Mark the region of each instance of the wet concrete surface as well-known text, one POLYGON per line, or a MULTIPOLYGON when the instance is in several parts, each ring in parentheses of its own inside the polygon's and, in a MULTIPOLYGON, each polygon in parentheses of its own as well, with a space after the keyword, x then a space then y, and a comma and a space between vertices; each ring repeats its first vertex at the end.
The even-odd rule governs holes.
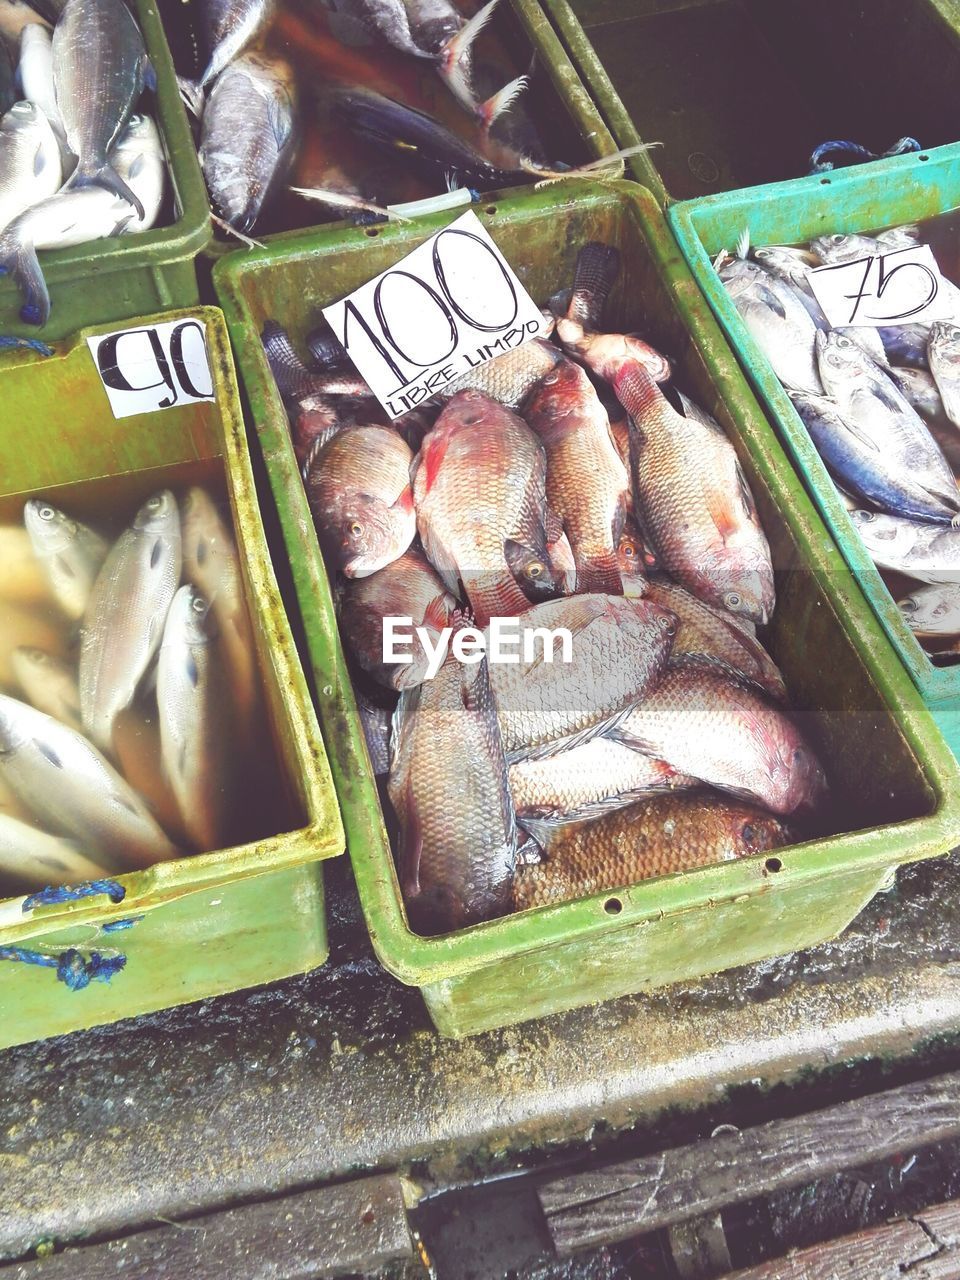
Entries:
POLYGON ((424 1190, 434 1190, 532 1164, 578 1164, 617 1141, 617 1155, 690 1140, 721 1122, 747 1124, 960 1065, 960 857, 901 869, 895 889, 878 896, 841 939, 820 948, 641 997, 631 997, 455 1043, 433 1034, 419 995, 383 974, 368 948, 347 867, 327 864, 333 954, 325 969, 288 982, 0 1053, 0 1260, 25 1256, 44 1238, 61 1242, 106 1237, 378 1168, 402 1168, 424 1190))

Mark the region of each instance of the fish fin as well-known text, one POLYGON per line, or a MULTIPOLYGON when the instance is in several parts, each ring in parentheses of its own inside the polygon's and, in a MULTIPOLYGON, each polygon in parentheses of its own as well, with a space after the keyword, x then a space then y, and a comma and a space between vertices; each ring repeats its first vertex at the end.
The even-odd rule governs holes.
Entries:
POLYGON ((400 843, 400 876, 404 897, 414 897, 420 894, 419 874, 423 848, 423 835, 414 793, 412 778, 407 783, 405 792, 404 813, 400 843))
POLYGON ((740 524, 735 515, 730 499, 730 493, 722 487, 708 482, 705 487, 704 498, 706 508, 720 536, 725 540, 739 530, 740 524))
POLYGON ((746 476, 738 459, 735 463, 735 474, 739 493, 748 518, 755 521, 757 516, 755 501, 746 476))
POLYGON ((408 484, 401 493, 392 505, 391 509, 401 510, 409 513, 413 511, 415 506, 412 487, 408 484))
POLYGON ((659 758, 657 745, 629 729, 624 727, 625 715, 615 724, 605 729, 603 735, 641 754, 655 758, 659 758))
POLYGON ((603 170, 615 165, 620 161, 662 146, 662 142, 657 142, 641 143, 626 147, 574 168, 562 170, 553 170, 539 164, 527 156, 520 156, 518 169, 542 179, 534 185, 539 189, 551 183, 584 177, 604 177, 603 170))
POLYGON ((735 251, 736 257, 745 260, 749 258, 751 247, 751 240, 749 226, 745 226, 737 240, 735 251))
POLYGON ((782 303, 770 289, 761 284, 756 288, 756 296, 759 301, 781 319, 786 319, 786 312, 782 303))
MULTIPOLYGON (((581 595, 571 598, 567 615, 568 629, 572 638, 579 634, 607 612, 607 606, 605 601, 594 596, 581 595)), ((525 666, 528 673, 539 667, 543 662, 546 650, 544 645, 538 654, 525 666)), ((615 594, 622 595, 622 587, 615 594)))
POLYGON ((131 214, 121 219, 116 222, 110 236, 115 237, 124 234, 131 221, 135 219, 135 214, 131 214))
POLYGON ((424 610, 423 619, 423 625, 431 628, 438 632, 442 632, 449 624, 450 609, 449 604, 449 595, 441 592, 431 599, 424 610))
POLYGON ((630 713, 634 708, 634 704, 629 704, 612 716, 589 725, 571 734, 560 737, 532 748, 526 748, 507 754, 507 763, 514 763, 525 760, 542 760, 578 747, 599 736, 615 737, 617 727, 630 713))
POLYGON ((593 241, 582 247, 577 257, 570 300, 566 313, 567 318, 579 322, 585 329, 598 330, 606 302, 620 272, 621 256, 618 249, 613 246, 593 241))
POLYGON ((0 276, 8 274, 15 280, 23 297, 21 319, 27 324, 46 325, 50 315, 50 297, 36 251, 32 243, 9 239, 6 235, 0 241, 0 276))
POLYGON ((879 400, 884 406, 893 412, 902 412, 904 405, 904 398, 898 387, 887 379, 885 386, 883 382, 877 382, 871 393, 875 399, 879 400))
POLYGON ((525 75, 521 75, 503 86, 503 88, 476 107, 476 114, 480 121, 485 133, 489 131, 491 127, 502 114, 508 110, 527 88, 529 84, 529 78, 525 75))
POLYGON ((293 105, 288 93, 269 99, 267 116, 269 126, 277 146, 278 152, 282 151, 290 137, 292 129, 293 105))
POLYGON ((407 223, 410 219, 384 206, 365 200, 360 197, 323 188, 290 186, 289 190, 305 199, 319 202, 337 208, 344 208, 378 215, 386 220, 407 223))
POLYGON ((473 113, 477 107, 472 85, 471 68, 473 46, 478 36, 489 23, 500 0, 489 0, 486 4, 449 39, 441 51, 438 70, 451 91, 460 103, 473 113))
POLYGON ((424 551, 429 561, 449 593, 455 597, 459 597, 461 592, 458 569, 455 561, 442 542, 432 531, 428 525, 420 529, 420 536, 424 551))
POLYGON ((33 170, 34 176, 39 176, 43 171, 46 165, 43 143, 39 143, 34 157, 33 170))
POLYGON ((141 63, 141 71, 143 87, 148 91, 155 93, 157 89, 157 77, 156 72, 149 55, 145 51, 142 56, 141 63))
POLYGON ((198 121, 202 118, 205 98, 203 85, 198 81, 186 77, 178 76, 177 81, 180 96, 188 112, 198 121))
POLYGON ((544 512, 544 529, 547 546, 552 546, 564 534, 564 527, 562 519, 552 508, 547 505, 544 512))
POLYGON ((580 557, 575 556, 577 563, 577 573, 576 590, 578 594, 593 593, 612 595, 623 595, 623 588, 617 555, 614 551, 600 555, 580 557))
POLYGON ((503 573, 497 578, 490 572, 464 577, 464 585, 478 628, 485 628, 492 617, 518 617, 530 609, 530 603, 513 576, 508 566, 504 564, 503 573))
POLYGON ((109 162, 105 162, 101 167, 87 170, 76 169, 66 185, 67 188, 75 189, 93 186, 101 186, 131 204, 136 211, 139 221, 144 221, 146 216, 144 207, 138 196, 134 193, 109 162))
POLYGON ((878 442, 869 436, 865 431, 842 415, 837 415, 845 430, 856 440, 865 447, 875 452, 879 452, 879 446, 878 442))

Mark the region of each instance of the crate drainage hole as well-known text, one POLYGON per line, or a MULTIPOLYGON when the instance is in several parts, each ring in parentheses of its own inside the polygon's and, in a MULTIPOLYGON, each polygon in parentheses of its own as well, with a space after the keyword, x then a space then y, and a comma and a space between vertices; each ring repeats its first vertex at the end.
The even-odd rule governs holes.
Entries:
POLYGON ((772 873, 779 872, 782 868, 782 863, 780 859, 775 857, 771 857, 766 860, 765 865, 766 870, 772 873))
POLYGON ((497 211, 497 205, 489 205, 485 208, 485 212, 489 215, 495 215, 497 211))
POLYGON ((928 155, 922 154, 918 156, 918 161, 924 162, 929 159, 928 155))
POLYGON ((828 178, 822 178, 820 181, 820 185, 830 185, 832 181, 828 178))
POLYGON ((378 228, 368 228, 365 233, 369 237, 373 238, 378 236, 380 232, 378 228))
POLYGON ((616 898, 609 898, 604 904, 604 911, 608 914, 615 915, 620 913, 623 909, 623 905, 620 899, 616 898))

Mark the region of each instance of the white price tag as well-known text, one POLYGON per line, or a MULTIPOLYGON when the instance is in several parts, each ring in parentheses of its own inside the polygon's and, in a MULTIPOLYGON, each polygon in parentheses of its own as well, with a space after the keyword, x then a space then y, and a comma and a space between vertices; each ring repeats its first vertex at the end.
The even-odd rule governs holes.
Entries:
POLYGON ((468 371, 546 331, 543 317, 475 213, 469 211, 407 255, 404 259, 339 302, 322 309, 331 327, 391 418, 399 416, 434 395, 468 371))
POLYGON ((930 247, 923 245, 861 258, 850 262, 811 269, 808 274, 809 283, 829 323, 835 327, 863 326, 884 327, 945 318, 951 313, 951 301, 944 293, 942 276, 930 247))
POLYGON ((204 322, 195 318, 125 329, 86 339, 115 417, 121 418, 215 398, 206 346, 204 322))

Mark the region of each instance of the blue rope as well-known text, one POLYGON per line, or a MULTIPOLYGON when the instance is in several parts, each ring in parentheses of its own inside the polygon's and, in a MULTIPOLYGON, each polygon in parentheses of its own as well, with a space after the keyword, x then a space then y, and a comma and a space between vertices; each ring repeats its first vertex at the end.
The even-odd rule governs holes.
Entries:
POLYGON ((55 968, 57 979, 62 982, 72 991, 82 990, 95 980, 109 982, 115 974, 122 970, 126 963, 126 955, 105 956, 96 951, 90 953, 89 959, 84 959, 83 955, 72 947, 57 956, 34 951, 14 945, 0 947, 0 960, 10 960, 40 967, 55 968))
POLYGON ((87 897, 106 894, 114 904, 123 901, 126 891, 124 887, 113 879, 100 879, 68 886, 50 886, 25 898, 21 907, 24 913, 32 910, 39 906, 59 904, 77 900, 87 897))
POLYGON ((32 350, 46 357, 51 357, 54 353, 54 349, 37 339, 5 335, 0 335, 0 349, 7 349, 24 348, 32 350))
POLYGON ((835 166, 832 160, 825 158, 835 153, 839 156, 850 157, 848 164, 855 164, 920 151, 921 147, 917 140, 907 136, 900 139, 880 155, 855 142, 839 140, 827 141, 816 147, 810 157, 809 175, 833 170, 835 166))
POLYGON ((120 919, 100 926, 102 933, 111 933, 125 930, 131 928, 145 917, 143 914, 137 916, 120 919))

